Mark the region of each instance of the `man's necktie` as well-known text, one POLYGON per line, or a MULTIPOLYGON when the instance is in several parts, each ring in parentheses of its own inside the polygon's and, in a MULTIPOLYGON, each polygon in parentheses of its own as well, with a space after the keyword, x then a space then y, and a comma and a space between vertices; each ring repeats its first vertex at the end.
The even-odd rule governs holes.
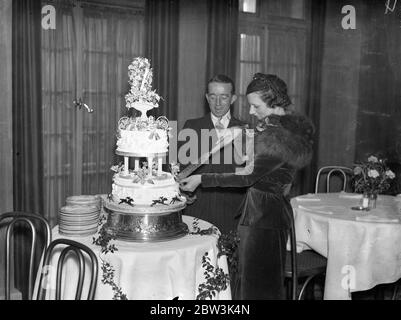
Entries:
POLYGON ((215 125, 215 129, 216 129, 218 133, 222 131, 223 130, 225 130, 225 126, 221 123, 221 118, 219 118, 216 123, 215 125))

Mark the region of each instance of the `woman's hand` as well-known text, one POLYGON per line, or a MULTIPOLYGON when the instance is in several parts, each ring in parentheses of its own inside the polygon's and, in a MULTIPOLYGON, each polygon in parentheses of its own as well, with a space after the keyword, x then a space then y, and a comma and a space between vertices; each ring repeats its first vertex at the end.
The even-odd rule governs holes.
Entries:
POLYGON ((194 175, 190 176, 181 180, 180 183, 180 189, 184 191, 191 192, 193 192, 201 183, 201 175, 194 175))

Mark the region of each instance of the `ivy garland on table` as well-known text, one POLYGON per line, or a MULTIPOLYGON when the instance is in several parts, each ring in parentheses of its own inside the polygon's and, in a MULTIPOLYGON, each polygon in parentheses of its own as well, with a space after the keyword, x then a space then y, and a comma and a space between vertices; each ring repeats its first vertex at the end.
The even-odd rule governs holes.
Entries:
POLYGON ((102 266, 101 268, 103 272, 102 282, 103 284, 107 284, 111 286, 114 293, 113 298, 113 300, 128 300, 126 294, 123 293, 121 287, 117 286, 115 282, 114 281, 114 273, 115 271, 111 265, 111 264, 101 259, 102 261, 102 266))
POLYGON ((202 266, 205 270, 204 274, 206 281, 205 283, 199 284, 198 288, 199 294, 197 295, 196 300, 206 300, 207 298, 211 299, 216 296, 217 293, 226 290, 230 281, 230 276, 225 273, 223 269, 218 267, 216 268, 210 263, 210 259, 207 252, 202 256, 202 266))
MULTIPOLYGON (((239 239, 236 233, 232 231, 228 234, 221 235, 216 227, 212 226, 206 229, 199 228, 199 219, 195 217, 192 226, 193 231, 189 232, 190 235, 215 235, 219 236, 217 245, 218 251, 217 259, 226 254, 229 268, 229 274, 225 273, 222 268, 213 266, 210 262, 211 260, 206 251, 202 258, 202 267, 204 268, 205 282, 198 285, 198 294, 195 300, 201 300, 212 299, 219 292, 226 290, 231 280, 229 275, 234 275, 237 271, 238 262, 237 251, 239 239)), ((102 216, 99 222, 100 227, 97 238, 93 237, 93 244, 101 246, 101 254, 113 253, 118 250, 115 244, 109 244, 111 240, 115 240, 116 236, 105 229, 105 223, 106 217, 102 216)), ((114 281, 114 270, 110 263, 100 258, 102 262, 101 268, 103 272, 102 283, 111 286, 114 293, 113 300, 128 300, 127 295, 122 290, 114 281)))
POLYGON ((237 250, 239 242, 239 238, 236 233, 232 231, 228 234, 220 234, 217 228, 214 225, 207 229, 200 229, 199 224, 199 219, 195 218, 192 226, 194 231, 189 233, 193 235, 199 234, 200 235, 217 235, 219 236, 217 245, 218 251, 217 259, 218 258, 226 254, 229 268, 229 274, 225 273, 222 268, 213 266, 207 252, 202 256, 202 266, 205 270, 204 274, 206 281, 198 286, 199 293, 196 298, 198 300, 202 300, 211 299, 216 296, 216 294, 227 289, 229 283, 232 281, 233 277, 229 277, 235 275, 237 271, 238 262, 237 250))
POLYGON ((229 269, 229 273, 231 277, 231 280, 234 284, 234 278, 236 277, 238 270, 238 248, 240 239, 236 231, 231 231, 227 234, 223 234, 219 237, 217 247, 218 245, 218 258, 223 255, 226 255, 229 269))
MULTIPOLYGON (((101 254, 113 253, 118 250, 115 244, 109 244, 110 241, 116 239, 116 236, 112 233, 108 232, 105 227, 106 216, 102 216, 99 220, 99 224, 100 228, 99 230, 99 234, 97 238, 93 237, 93 244, 101 246, 101 254)), ((102 264, 101 268, 103 272, 103 274, 101 282, 111 286, 113 291, 113 300, 128 300, 127 295, 123 293, 121 288, 114 281, 114 270, 110 263, 104 260, 100 257, 102 264)))
POLYGON ((105 227, 106 218, 107 217, 103 216, 99 219, 99 224, 100 228, 98 233, 99 235, 97 238, 93 237, 93 244, 100 246, 101 246, 101 252, 102 254, 106 254, 109 252, 114 253, 114 251, 118 251, 117 246, 116 248, 115 244, 109 245, 109 242, 116 239, 116 236, 110 232, 107 231, 105 227))

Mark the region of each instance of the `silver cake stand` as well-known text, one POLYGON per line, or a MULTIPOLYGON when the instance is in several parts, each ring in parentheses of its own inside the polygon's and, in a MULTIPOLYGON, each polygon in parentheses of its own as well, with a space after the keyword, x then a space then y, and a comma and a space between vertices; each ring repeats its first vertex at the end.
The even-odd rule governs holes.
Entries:
POLYGON ((103 205, 104 210, 107 214, 106 230, 117 238, 125 241, 144 242, 152 242, 172 240, 185 236, 188 232, 188 226, 182 220, 182 216, 181 211, 186 207, 185 202, 173 205, 157 205, 153 207, 138 206, 128 207, 117 206, 112 202, 105 198, 103 205))

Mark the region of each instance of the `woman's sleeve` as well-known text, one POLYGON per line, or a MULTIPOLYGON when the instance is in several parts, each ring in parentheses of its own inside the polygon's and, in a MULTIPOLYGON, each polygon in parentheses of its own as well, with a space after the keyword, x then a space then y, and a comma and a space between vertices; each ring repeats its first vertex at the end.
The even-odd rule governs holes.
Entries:
POLYGON ((207 173, 201 175, 201 181, 202 187, 247 187, 252 185, 260 179, 264 175, 275 170, 277 168, 281 166, 283 162, 279 159, 274 157, 268 156, 256 156, 252 164, 244 168, 239 168, 238 173, 207 173))

